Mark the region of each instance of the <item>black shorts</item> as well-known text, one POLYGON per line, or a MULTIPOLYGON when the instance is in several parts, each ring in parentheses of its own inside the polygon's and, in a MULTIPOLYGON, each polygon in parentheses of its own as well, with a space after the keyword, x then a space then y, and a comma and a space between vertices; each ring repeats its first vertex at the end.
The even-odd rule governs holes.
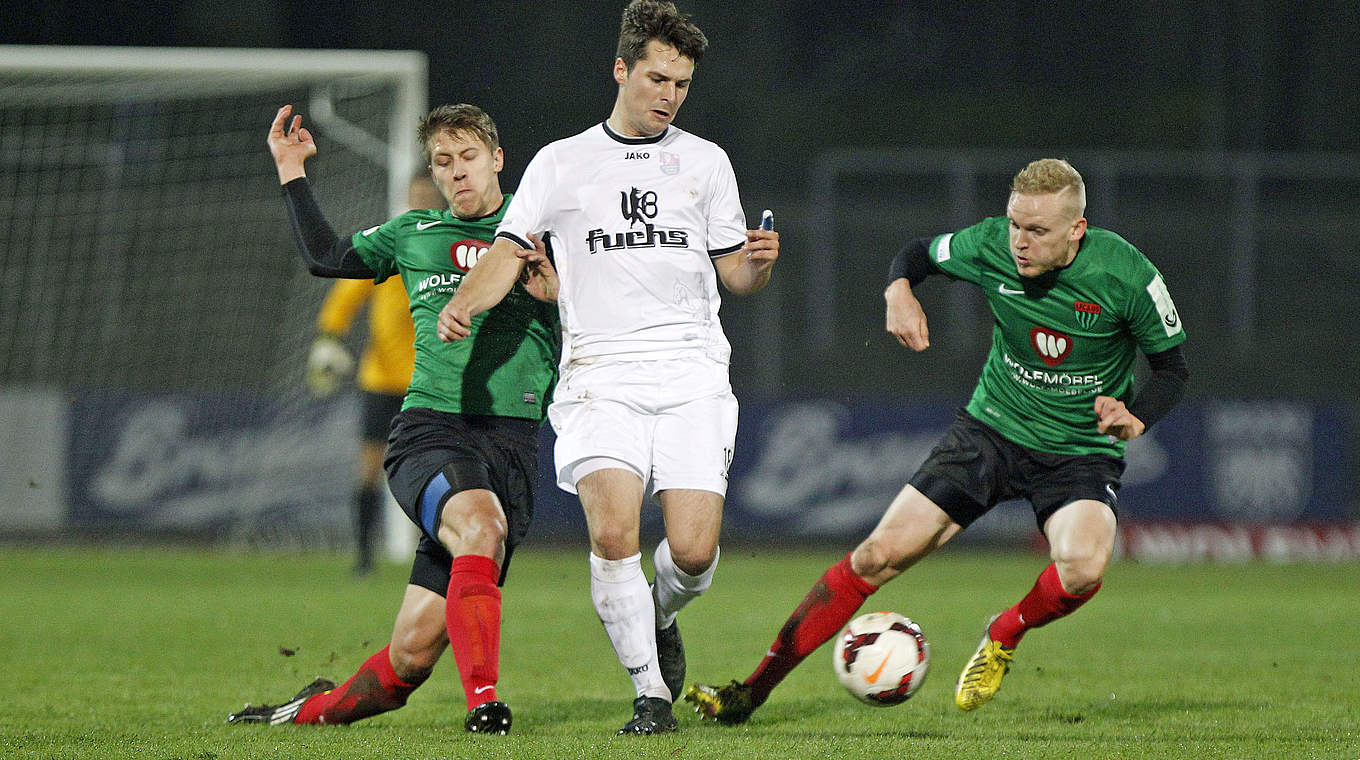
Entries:
POLYGON ((393 394, 368 391, 361 391, 361 438, 366 442, 386 443, 388 439, 394 417, 400 412, 404 399, 404 394, 393 394))
POLYGON ((910 481, 913 486, 947 513, 953 521, 965 528, 1001 501, 1023 497, 1031 502, 1040 531, 1048 518, 1061 507, 1078 500, 1093 500, 1105 503, 1117 514, 1117 494, 1125 464, 1123 459, 1107 455, 1063 455, 1033 450, 1016 444, 961 409, 952 424, 910 481))
POLYGON ((537 474, 537 421, 517 418, 453 414, 424 408, 402 410, 393 421, 385 463, 390 488, 399 505, 411 520, 421 527, 422 535, 411 573, 411 582, 445 596, 452 558, 434 535, 445 500, 424 505, 426 486, 440 478, 448 483, 449 495, 471 489, 486 489, 496 493, 509 524, 499 583, 504 582, 514 547, 526 536, 534 512, 532 488, 537 474))

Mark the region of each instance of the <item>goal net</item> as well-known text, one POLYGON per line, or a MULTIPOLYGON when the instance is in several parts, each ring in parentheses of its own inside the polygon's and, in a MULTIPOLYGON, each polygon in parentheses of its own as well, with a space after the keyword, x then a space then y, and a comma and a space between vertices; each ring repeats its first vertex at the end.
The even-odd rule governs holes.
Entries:
POLYGON ((414 130, 425 110, 426 62, 422 53, 396 52, 0 46, 0 393, 60 393, 56 457, 48 472, 6 475, 63 491, 60 528, 81 532, 193 534, 269 546, 348 544, 358 416, 352 398, 312 399, 302 381, 316 313, 330 283, 308 275, 295 249, 265 137, 277 107, 293 103, 320 146, 308 167, 323 208, 340 234, 381 222, 404 208, 406 183, 420 161, 414 130))

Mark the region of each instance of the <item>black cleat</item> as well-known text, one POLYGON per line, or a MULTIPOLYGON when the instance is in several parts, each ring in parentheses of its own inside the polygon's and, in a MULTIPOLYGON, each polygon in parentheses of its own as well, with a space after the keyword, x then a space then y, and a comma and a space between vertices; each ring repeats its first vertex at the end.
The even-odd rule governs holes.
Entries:
POLYGON ((477 706, 467 711, 464 725, 466 732, 505 735, 510 732, 512 721, 512 714, 508 705, 499 701, 490 701, 477 706))
POLYGON ((277 706, 265 705, 253 706, 248 703, 241 712, 229 714, 227 722, 233 724, 243 723, 278 725, 292 722, 307 698, 335 689, 337 684, 326 679, 318 678, 298 692, 289 702, 277 706))
POLYGON ((671 703, 663 699, 643 696, 633 701, 634 717, 618 731, 616 735, 647 735, 677 731, 677 722, 672 712, 671 703))
POLYGON ((678 627, 678 621, 673 621, 669 627, 656 630, 656 642, 660 673, 670 693, 673 702, 679 699, 684 689, 686 670, 686 659, 684 645, 678 627))

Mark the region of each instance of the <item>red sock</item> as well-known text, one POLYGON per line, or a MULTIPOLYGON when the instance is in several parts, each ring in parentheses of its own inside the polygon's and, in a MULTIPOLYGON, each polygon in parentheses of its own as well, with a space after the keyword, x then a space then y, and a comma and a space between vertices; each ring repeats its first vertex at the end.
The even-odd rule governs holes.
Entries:
POLYGON ((1031 590, 1019 603, 1004 612, 990 626, 989 633, 993 640, 1000 642, 1003 647, 1014 648, 1026 632, 1072 613, 1093 596, 1100 589, 1100 583, 1087 594, 1080 596, 1070 594, 1062 587, 1055 564, 1050 564, 1039 576, 1031 590))
POLYGON ((464 689, 468 709, 497 699, 495 685, 498 679, 499 647, 501 623, 501 593, 496 584, 500 570, 492 559, 477 554, 454 557, 446 601, 446 620, 449 639, 464 689))
POLYGON ((849 555, 829 568, 811 589, 782 627, 776 639, 755 671, 745 682, 752 687, 752 697, 757 706, 765 701, 772 690, 809 654, 840 631, 849 621, 867 597, 878 589, 853 573, 849 555))
POLYGON ((398 678, 390 662, 389 645, 370 657, 348 681, 333 690, 312 697, 304 702, 293 723, 346 724, 403 706, 409 696, 421 683, 407 683, 398 678))

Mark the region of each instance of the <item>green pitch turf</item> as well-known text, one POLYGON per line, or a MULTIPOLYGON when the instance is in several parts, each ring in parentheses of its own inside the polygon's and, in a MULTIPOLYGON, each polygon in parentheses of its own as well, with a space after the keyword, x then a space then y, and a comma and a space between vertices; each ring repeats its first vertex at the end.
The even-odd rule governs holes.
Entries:
MULTIPOLYGON (((988 616, 1021 596, 1046 561, 1038 555, 974 553, 950 546, 871 598, 864 611, 891 608, 919 621, 933 645, 932 670, 919 694, 902 706, 882 710, 860 705, 841 691, 830 670, 827 646, 812 655, 745 727, 703 724, 683 705, 679 733, 656 737, 612 737, 628 716, 632 690, 589 606, 586 550, 530 546, 518 553, 505 593, 506 620, 500 693, 515 709, 513 736, 468 736, 462 730, 463 698, 450 654, 404 709, 346 727, 227 726, 224 717, 247 701, 280 702, 318 675, 341 681, 387 640, 406 577, 404 567, 389 565, 362 581, 349 577, 347 556, 246 554, 161 548, 91 549, 0 546, 0 757, 210 760, 245 758, 844 758, 1360 758, 1360 699, 1356 696, 1360 634, 1360 567, 1354 564, 1154 566, 1116 563, 1100 596, 1074 616, 1028 636, 997 700, 972 714, 953 707, 952 684, 988 616)), ((686 610, 680 621, 689 650, 690 680, 720 682, 749 674, 784 618, 814 579, 845 549, 784 551, 729 543, 713 590, 686 610)))

